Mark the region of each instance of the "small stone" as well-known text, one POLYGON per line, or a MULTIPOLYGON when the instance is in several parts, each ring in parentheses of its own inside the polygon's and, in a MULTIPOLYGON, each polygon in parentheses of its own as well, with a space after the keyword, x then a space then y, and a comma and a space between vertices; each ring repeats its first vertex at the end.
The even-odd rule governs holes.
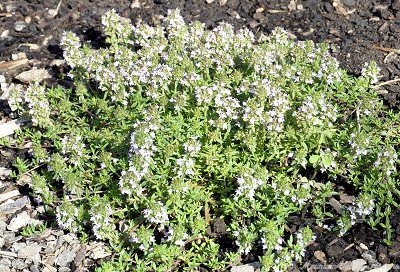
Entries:
MULTIPOLYGON (((6 81, 5 76, 4 75, 0 75, 0 83, 5 83, 6 81)), ((7 169, 3 167, 1 167, 0 170, 0 176, 1 174, 2 168, 3 170, 3 171, 7 169)))
POLYGON ((362 270, 367 263, 365 260, 361 259, 357 259, 353 261, 352 262, 351 271, 354 272, 358 272, 362 270))
POLYGON ((65 60, 60 59, 57 59, 53 60, 50 64, 50 66, 56 66, 58 67, 65 64, 65 60))
POLYGON ((16 232, 17 231, 21 228, 27 226, 32 219, 28 214, 26 211, 24 211, 16 216, 16 217, 12 219, 7 228, 12 231, 16 232))
POLYGON ((30 24, 32 19, 30 18, 32 17, 28 16, 26 17, 25 17, 24 21, 26 22, 24 23, 30 24))
POLYGON ((47 265, 45 265, 47 266, 43 268, 43 272, 57 272, 57 269, 54 267, 47 265))
POLYGON ((18 200, 13 201, 10 203, 5 203, 1 205, 0 206, 0 212, 7 214, 12 214, 30 204, 30 201, 28 197, 27 196, 23 196, 23 197, 16 199, 18 200))
POLYGON ((0 40, 2 40, 6 39, 9 35, 9 31, 10 32, 7 28, 7 30, 2 31, 0 35, 0 40))
POLYGON ((65 250, 67 251, 64 251, 60 254, 59 254, 55 260, 55 264, 56 264, 61 267, 65 267, 69 265, 69 263, 70 263, 75 259, 76 253, 75 253, 71 251, 65 250))
POLYGON ((360 243, 359 245, 360 247, 363 251, 367 251, 368 249, 368 248, 364 243, 360 243))
POLYGON ((400 0, 392 0, 391 7, 393 10, 400 11, 400 0))
POLYGON ((111 255, 111 253, 105 251, 105 249, 102 244, 98 244, 95 248, 92 249, 92 252, 91 257, 96 260, 99 259, 101 259, 111 255))
POLYGON ((25 247, 26 247, 26 243, 13 243, 12 246, 12 248, 11 246, 13 252, 17 252, 21 249, 25 247))
POLYGON ((26 23, 23 21, 17 21, 14 26, 15 31, 20 32, 26 27, 26 23))
POLYGON ((10 267, 2 264, 0 264, 0 272, 11 272, 11 271, 10 267))
POLYGON ((70 268, 66 267, 62 267, 60 268, 59 268, 58 272, 69 272, 72 270, 70 268))
POLYGON ((43 80, 51 77, 49 73, 46 69, 37 69, 35 66, 34 68, 28 71, 23 72, 16 76, 15 78, 27 84, 32 82, 35 81, 41 82, 43 80))
POLYGON ((314 252, 314 257, 320 262, 324 264, 328 263, 327 262, 325 253, 319 250, 318 250, 314 252))
POLYGON ((29 265, 21 260, 20 259, 16 259, 12 261, 12 267, 18 270, 22 270, 28 267, 29 267, 29 265))
POLYGON ((27 59, 27 57, 25 53, 23 52, 18 52, 20 53, 13 54, 11 55, 11 59, 15 61, 18 60, 27 59))
POLYGON ((30 269, 31 272, 40 272, 37 266, 33 264, 34 265, 31 265, 29 269, 30 269))
POLYGON ((41 246, 40 246, 37 244, 31 244, 33 245, 29 245, 23 248, 18 251, 18 257, 21 258, 26 258, 26 259, 31 261, 36 264, 38 264, 41 260, 40 254, 41 250, 41 246))
POLYGON ((0 259, 0 265, 4 265, 5 266, 10 267, 12 264, 11 260, 7 258, 2 258, 4 259, 0 259))
POLYGON ((231 272, 253 272, 257 269, 261 267, 260 264, 261 263, 256 262, 248 264, 239 266, 235 266, 231 268, 231 272))
POLYGON ((0 237, 0 248, 2 248, 4 246, 5 242, 3 237, 0 237))
POLYGON ((343 272, 347 272, 351 271, 352 265, 352 261, 345 261, 347 262, 343 262, 339 263, 338 268, 341 269, 339 270, 343 272))
POLYGON ((394 264, 386 264, 384 265, 383 265, 379 267, 368 271, 369 272, 387 272, 391 270, 393 268, 394 264))

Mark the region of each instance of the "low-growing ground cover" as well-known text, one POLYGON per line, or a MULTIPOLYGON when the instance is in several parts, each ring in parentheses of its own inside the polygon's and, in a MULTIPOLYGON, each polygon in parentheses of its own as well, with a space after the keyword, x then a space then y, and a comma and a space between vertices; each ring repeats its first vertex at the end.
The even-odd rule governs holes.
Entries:
POLYGON ((368 215, 369 225, 386 227, 388 242, 392 238, 388 217, 398 198, 397 175, 398 114, 383 110, 382 103, 370 87, 376 80, 378 69, 373 63, 365 66, 361 77, 355 78, 340 69, 337 61, 329 55, 327 46, 307 42, 293 42, 284 30, 278 29, 263 41, 255 41, 252 33, 244 29, 235 34, 231 25, 223 24, 211 31, 206 31, 201 23, 185 24, 177 11, 172 11, 162 26, 152 27, 145 24, 134 27, 111 11, 103 19, 109 47, 96 50, 82 44, 74 34, 68 32, 63 39, 65 59, 73 69, 70 74, 76 84, 73 90, 58 88, 46 89, 39 85, 30 86, 25 93, 14 92, 10 100, 11 107, 31 116, 34 126, 19 134, 21 141, 28 138, 33 142, 33 162, 18 162, 19 175, 32 174, 32 188, 38 201, 43 201, 56 216, 61 227, 83 235, 83 239, 101 239, 107 241, 119 260, 103 264, 103 268, 164 271, 174 268, 191 270, 200 266, 212 269, 222 269, 241 261, 241 257, 251 252, 260 259, 264 270, 276 269, 285 270, 295 261, 300 261, 307 244, 313 240, 312 225, 303 227, 292 234, 285 224, 291 214, 312 213, 320 227, 333 228, 342 235, 357 221, 368 215), (326 200, 336 194, 333 183, 339 181, 354 186, 357 192, 357 201, 339 211, 327 207, 326 200), (227 226, 226 236, 215 238, 206 231, 211 222, 222 219, 227 226))

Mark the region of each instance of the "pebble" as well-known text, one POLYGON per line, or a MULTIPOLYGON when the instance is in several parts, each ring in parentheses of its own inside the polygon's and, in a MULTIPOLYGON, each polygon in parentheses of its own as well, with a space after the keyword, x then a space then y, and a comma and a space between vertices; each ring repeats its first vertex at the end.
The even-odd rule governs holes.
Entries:
POLYGON ((248 264, 245 265, 235 266, 231 268, 231 272, 253 272, 257 269, 261 267, 260 263, 256 262, 248 264))
POLYGON ((12 267, 19 270, 22 270, 29 267, 29 264, 28 264, 20 259, 14 259, 12 262, 12 267))
POLYGON ((20 210, 31 203, 28 197, 27 196, 23 196, 14 201, 6 203, 4 203, 1 205, 0 206, 0 212, 1 212, 7 215, 8 214, 12 214, 20 210))
POLYGON ((15 218, 13 218, 7 227, 7 229, 15 232, 22 228, 23 227, 27 226, 32 219, 25 210, 24 212, 19 213, 15 218))
POLYGON ((358 272, 362 270, 363 268, 367 263, 364 259, 357 259, 353 261, 352 260, 351 271, 354 272, 358 272))
POLYGON ((14 26, 15 31, 20 32, 25 28, 26 28, 26 23, 23 21, 17 21, 14 26))
POLYGON ((41 246, 40 246, 37 244, 31 244, 33 245, 29 245, 23 248, 18 251, 18 257, 21 258, 26 258, 26 259, 31 261, 36 264, 38 264, 41 260, 40 254, 41 250, 41 246))
POLYGON ((0 264, 0 272, 11 272, 11 271, 10 267, 2 264, 0 264))
POLYGON ((56 264, 61 267, 65 267, 69 265, 75 258, 76 254, 76 252, 71 251, 67 250, 65 251, 64 251, 60 254, 59 254, 55 260, 55 264, 56 264))

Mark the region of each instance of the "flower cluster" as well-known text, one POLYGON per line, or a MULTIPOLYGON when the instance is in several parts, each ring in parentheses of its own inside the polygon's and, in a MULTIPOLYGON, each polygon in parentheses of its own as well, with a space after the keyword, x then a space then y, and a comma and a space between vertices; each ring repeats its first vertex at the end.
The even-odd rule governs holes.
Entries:
POLYGON ((163 204, 159 201, 150 206, 153 208, 144 209, 142 213, 145 219, 152 224, 158 225, 162 227, 169 222, 169 218, 168 215, 167 210, 163 204))
POLYGON ((380 71, 380 69, 375 62, 371 62, 369 63, 365 63, 363 67, 361 72, 362 76, 363 76, 369 79, 371 84, 376 84, 374 83, 378 82, 378 78, 380 71))
POLYGON ((258 190, 256 189, 266 183, 266 180, 254 177, 249 173, 244 173, 243 175, 238 177, 237 179, 238 187, 235 192, 234 199, 236 200, 242 197, 252 200, 254 200, 255 191, 258 190))
POLYGON ((323 126, 332 127, 337 118, 337 108, 333 105, 327 102, 323 94, 318 99, 308 96, 302 104, 297 111, 293 112, 293 116, 296 117, 300 124, 308 124, 312 126, 323 126))
POLYGON ((389 147, 384 147, 382 151, 377 154, 377 157, 375 163, 374 161, 374 166, 385 170, 384 174, 385 173, 389 177, 392 173, 396 173, 397 169, 397 162, 398 156, 396 150, 392 147, 394 146, 387 146, 389 147))
POLYGON ((77 135, 67 135, 62 138, 61 143, 61 153, 64 157, 64 160, 76 166, 86 154, 86 146, 81 136, 77 135))
POLYGON ((71 202, 67 201, 63 201, 61 205, 56 207, 56 219, 59 226, 63 229, 67 229, 75 233, 78 229, 77 218, 79 214, 78 209, 78 208, 74 206, 71 202))
POLYGON ((35 84, 29 85, 26 90, 22 90, 14 86, 10 91, 9 105, 12 111, 20 110, 23 114, 24 113, 28 114, 31 118, 33 125, 42 127, 46 127, 51 125, 50 108, 46 92, 46 87, 42 86, 37 83, 33 83, 35 84))
POLYGON ((120 189, 123 194, 141 196, 144 190, 141 186, 140 183, 143 177, 149 172, 149 168, 151 164, 154 153, 157 150, 153 143, 156 135, 156 132, 159 127, 156 120, 155 120, 150 117, 143 121, 138 121, 133 126, 135 130, 131 133, 130 148, 129 152, 130 160, 130 165, 127 171, 122 171, 119 183, 120 189))
POLYGON ((107 234, 114 230, 115 228, 113 220, 111 217, 114 213, 109 203, 103 200, 104 201, 94 201, 94 202, 89 212, 90 216, 90 220, 92 224, 92 229, 96 238, 99 239, 103 239, 107 238, 107 234))

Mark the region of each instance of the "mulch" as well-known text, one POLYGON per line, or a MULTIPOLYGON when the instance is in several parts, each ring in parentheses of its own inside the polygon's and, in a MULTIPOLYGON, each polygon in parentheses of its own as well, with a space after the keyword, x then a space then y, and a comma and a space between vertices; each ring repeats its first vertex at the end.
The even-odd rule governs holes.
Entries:
MULTIPOLYGON (((104 46, 104 38, 101 33, 101 16, 112 7, 120 14, 129 18, 134 22, 144 22, 157 25, 169 9, 179 8, 186 21, 198 20, 204 22, 207 28, 212 28, 222 21, 232 24, 236 29, 246 27, 252 29, 256 35, 268 34, 276 27, 283 27, 300 40, 312 40, 316 42, 326 42, 332 45, 332 53, 339 61, 341 66, 354 75, 359 75, 365 62, 375 61, 381 69, 381 76, 377 89, 388 108, 398 110, 400 99, 400 0, 361 1, 351 0, 213 0, 116 0, 112 1, 94 0, 10 0, 0 2, 0 81, 3 74, 7 83, 24 84, 16 77, 24 71, 28 71, 33 68, 46 69, 51 76, 45 82, 50 85, 59 84, 69 87, 72 83, 60 75, 69 69, 62 62, 62 51, 60 47, 60 38, 63 32, 70 30, 95 47, 104 46), (25 55, 17 55, 24 52, 27 60, 23 61, 25 55)), ((373 230, 365 223, 358 224, 343 238, 324 231, 318 233, 316 242, 309 247, 303 262, 296 267, 301 271, 346 271, 346 265, 360 259, 365 261, 370 267, 386 264, 400 264, 400 211, 394 211, 391 222, 395 230, 394 243, 389 247, 382 242, 385 236, 381 229, 373 230)), ((0 168, 11 169, 16 156, 25 156, 20 152, 0 147, 0 168)), ((5 101, 0 101, 0 119, 2 123, 14 119, 5 101)), ((6 180, 10 186, 0 187, 0 194, 17 189, 25 192, 11 179, 6 180)), ((400 265, 396 265, 390 271, 400 271, 400 265)))

